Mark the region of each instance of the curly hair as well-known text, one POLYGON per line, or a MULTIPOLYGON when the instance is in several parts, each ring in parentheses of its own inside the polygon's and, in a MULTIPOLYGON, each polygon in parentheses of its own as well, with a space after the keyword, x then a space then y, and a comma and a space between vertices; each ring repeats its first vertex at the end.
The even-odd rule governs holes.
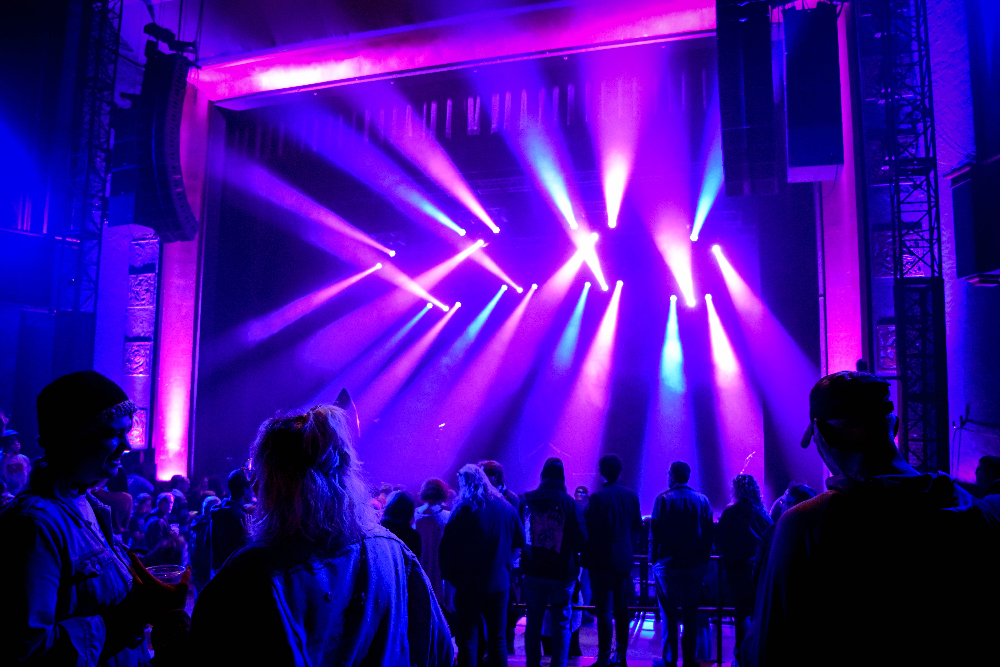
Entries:
POLYGON ((377 524, 376 514, 369 502, 370 494, 361 472, 361 466, 352 442, 347 414, 342 408, 332 405, 319 405, 303 413, 269 419, 262 423, 251 449, 255 488, 258 499, 251 519, 251 535, 256 540, 270 541, 300 537, 319 544, 330 545, 339 540, 350 542, 361 537, 377 524))
POLYGON ((736 502, 745 501, 758 508, 763 508, 763 503, 759 487, 756 481, 752 475, 740 474, 733 479, 733 494, 736 502))

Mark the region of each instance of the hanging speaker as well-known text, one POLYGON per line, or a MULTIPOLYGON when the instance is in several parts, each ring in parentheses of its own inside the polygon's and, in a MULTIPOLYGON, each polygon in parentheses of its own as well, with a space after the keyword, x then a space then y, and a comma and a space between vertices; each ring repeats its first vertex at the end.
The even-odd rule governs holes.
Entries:
POLYGON ((728 196, 759 194, 774 194, 777 190, 775 159, 774 104, 772 85, 770 5, 767 1, 716 0, 717 22, 718 77, 725 190, 728 196))
POLYGON ((842 121, 837 20, 837 10, 831 3, 819 2, 814 9, 797 9, 790 7, 783 10, 783 20, 785 55, 785 81, 788 175, 788 182, 804 182, 833 180, 844 161, 843 126, 842 121))
POLYGON ((181 54, 164 54, 155 47, 155 42, 149 42, 146 51, 147 59, 140 96, 133 105, 136 111, 136 151, 137 177, 134 222, 152 228, 164 242, 187 241, 194 239, 198 230, 198 223, 188 201, 183 180, 180 157, 180 134, 183 105, 191 62, 181 54))

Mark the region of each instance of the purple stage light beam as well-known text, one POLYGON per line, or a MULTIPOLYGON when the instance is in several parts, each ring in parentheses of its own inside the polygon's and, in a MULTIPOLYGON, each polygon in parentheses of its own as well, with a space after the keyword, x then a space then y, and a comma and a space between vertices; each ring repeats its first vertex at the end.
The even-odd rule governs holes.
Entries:
MULTIPOLYGON (((403 213, 421 221, 430 219, 460 236, 465 236, 466 230, 457 224, 435 204, 417 183, 392 160, 372 144, 361 137, 352 129, 348 128, 344 132, 346 147, 315 145, 317 152, 329 162, 349 173, 384 197, 403 213)), ((307 119, 334 127, 334 118, 328 115, 321 115, 317 121, 312 115, 307 119)), ((313 122, 297 122, 294 118, 289 125, 295 129, 313 126, 313 122)), ((300 135, 299 139, 306 143, 312 143, 311 138, 300 135)), ((432 225, 432 230, 437 231, 432 225)))
POLYGON ((704 139, 702 149, 702 161, 704 168, 702 183, 698 199, 690 237, 691 242, 698 241, 701 230, 713 205, 717 198, 723 182, 723 165, 720 110, 716 86, 705 122, 704 139))
POLYGON ((584 260, 590 268, 602 290, 607 291, 609 287, 605 279, 596 250, 596 244, 599 239, 597 232, 593 232, 588 235, 577 235, 577 246, 582 254, 584 260))
POLYGON ((394 118, 396 109, 401 109, 403 118, 398 128, 394 122, 385 138, 405 157, 452 197, 464 205, 471 213, 494 233, 501 231, 484 208, 445 150, 435 138, 433 131, 429 132, 424 119, 416 118, 414 107, 391 86, 383 86, 377 91, 366 91, 364 97, 355 97, 356 106, 363 108, 375 100, 393 110, 394 118))
POLYGON ((370 422, 377 418, 388 403, 397 393, 412 373, 424 355, 460 307, 461 303, 456 303, 447 313, 410 347, 394 360, 390 366, 378 375, 370 385, 362 393, 357 402, 359 414, 364 415, 364 419, 370 422))
POLYGON ((579 470, 595 470, 607 411, 610 381, 622 286, 622 282, 618 281, 606 308, 596 334, 584 359, 570 395, 563 408, 553 436, 553 447, 574 456, 579 470))
POLYGON ((819 366, 811 361, 767 306, 742 278, 719 246, 715 245, 712 250, 717 260, 747 342, 754 372, 779 434, 787 466, 806 480, 816 475, 815 457, 806 457, 799 445, 802 427, 802 414, 808 414, 808 395, 813 385, 819 378, 819 366))
POLYGON ((705 294, 705 301, 709 325, 714 374, 716 399, 716 410, 723 452, 723 470, 727 480, 731 480, 735 475, 744 473, 753 475, 763 487, 764 481, 763 420, 761 404, 744 374, 729 337, 726 332, 717 311, 711 294, 705 294))
POLYGON ((359 244, 379 251, 391 257, 395 253, 314 200, 257 164, 247 163, 231 163, 227 168, 227 178, 231 184, 250 194, 260 197, 312 223, 311 227, 303 232, 307 241, 358 265, 372 265, 374 255, 357 256, 355 245, 359 244), (341 238, 332 244, 324 234, 330 232, 357 242, 345 248, 341 238))
MULTIPOLYGON (((442 444, 457 454, 466 441, 481 414, 504 360, 530 300, 535 293, 535 289, 529 289, 517 306, 479 353, 465 369, 445 399, 440 413, 441 417, 434 421, 448 423, 449 427, 443 435, 442 444)), ((453 468, 462 463, 452 459, 453 468)))
POLYGON ((367 276, 382 268, 383 264, 379 263, 364 271, 357 273, 302 297, 266 315, 253 320, 243 327, 243 338, 246 343, 254 345, 274 335, 315 310, 338 294, 355 284, 367 276))

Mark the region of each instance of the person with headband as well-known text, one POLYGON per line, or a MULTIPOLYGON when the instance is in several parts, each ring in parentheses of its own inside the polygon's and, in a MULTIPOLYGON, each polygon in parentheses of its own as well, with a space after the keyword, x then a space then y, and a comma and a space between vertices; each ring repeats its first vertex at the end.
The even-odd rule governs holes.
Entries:
POLYGON ((251 448, 250 477, 257 500, 250 518, 250 543, 233 554, 203 590, 193 612, 190 635, 191 656, 196 665, 251 665, 256 664, 299 665, 451 667, 453 653, 449 629, 427 578, 414 555, 397 537, 379 525, 353 442, 357 436, 357 418, 346 392, 342 392, 337 405, 325 405, 264 421, 251 448))
POLYGON ((945 473, 918 473, 898 452, 894 441, 899 425, 886 380, 864 372, 843 371, 821 378, 809 393, 809 426, 801 443, 806 448, 813 444, 833 476, 827 483, 828 491, 788 509, 778 520, 769 550, 764 554, 752 622, 739 654, 741 667, 799 665, 980 665, 997 663, 996 630, 1000 625, 1000 563, 998 521, 945 473))
POLYGON ((148 655, 141 643, 145 626, 184 606, 190 573, 186 572, 178 585, 159 583, 123 545, 113 530, 110 509, 91 494, 89 490, 118 473, 136 407, 116 383, 92 370, 62 376, 45 387, 37 397, 38 441, 46 453, 32 472, 28 487, 0 515, 0 532, 4 542, 0 554, 0 570, 6 574, 1 600, 6 619, 0 625, 0 665, 17 663, 134 666, 148 664, 148 655))

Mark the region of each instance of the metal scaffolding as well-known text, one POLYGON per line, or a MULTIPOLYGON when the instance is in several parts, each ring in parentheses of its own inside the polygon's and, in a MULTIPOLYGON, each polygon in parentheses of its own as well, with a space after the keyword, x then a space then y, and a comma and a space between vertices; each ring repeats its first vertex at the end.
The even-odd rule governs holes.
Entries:
POLYGON ((111 141, 110 117, 114 101, 123 0, 99 0, 83 5, 80 45, 68 180, 71 197, 71 207, 66 226, 57 234, 61 237, 56 290, 56 307, 59 312, 94 313, 96 308, 102 230, 108 208, 107 186, 111 141))
POLYGON ((901 420, 899 442, 903 455, 920 471, 948 470, 948 411, 940 211, 927 11, 926 0, 870 0, 859 8, 859 40, 867 162, 868 223, 872 255, 869 259, 873 281, 881 274, 892 280, 892 302, 895 331, 896 376, 899 382, 898 413, 901 420))

